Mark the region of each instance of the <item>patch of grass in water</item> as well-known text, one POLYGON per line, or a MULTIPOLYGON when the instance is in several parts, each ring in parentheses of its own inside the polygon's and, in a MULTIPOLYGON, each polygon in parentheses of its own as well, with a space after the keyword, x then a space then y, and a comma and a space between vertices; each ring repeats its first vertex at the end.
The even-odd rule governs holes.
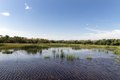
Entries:
POLYGON ((4 46, 4 44, 0 43, 0 46, 4 46))
POLYGON ((120 64, 120 59, 115 59, 115 63, 116 62, 120 64))
POLYGON ((87 56, 86 59, 88 60, 92 60, 93 59, 92 56, 87 56))
POLYGON ((73 50, 80 50, 82 48, 80 47, 72 47, 73 50))
POLYGON ((5 54, 12 54, 14 52, 12 51, 6 50, 1 53, 5 54))
POLYGON ((65 58, 65 55, 63 51, 60 55, 61 60, 62 59, 65 58))
POLYGON ((116 49, 114 52, 115 54, 119 54, 120 56, 120 49, 116 49))
POLYGON ((66 58, 68 61, 72 61, 76 59, 76 56, 72 54, 68 54, 66 57, 66 58))
POLYGON ((50 56, 44 56, 44 59, 50 59, 50 56))
POLYGON ((56 54, 56 58, 59 58, 59 54, 56 54))

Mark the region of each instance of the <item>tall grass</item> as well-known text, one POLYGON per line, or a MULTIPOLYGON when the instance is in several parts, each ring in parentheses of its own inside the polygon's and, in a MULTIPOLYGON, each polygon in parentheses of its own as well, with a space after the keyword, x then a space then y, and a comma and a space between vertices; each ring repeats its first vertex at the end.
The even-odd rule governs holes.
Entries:
POLYGON ((87 56, 86 59, 88 60, 92 60, 93 59, 92 56, 87 56))
POLYGON ((76 59, 76 56, 72 54, 67 54, 66 58, 68 61, 72 61, 76 59))
POLYGON ((15 44, 9 43, 2 43, 4 44, 0 44, 0 49, 7 49, 20 48, 25 48, 23 49, 32 48, 30 49, 35 48, 43 48, 56 47, 72 47, 76 49, 84 48, 88 49, 95 48, 99 48, 112 50, 116 53, 114 54, 120 54, 120 47, 118 46, 114 46, 100 45, 89 45, 75 44, 67 44, 53 43, 49 43, 35 44, 21 44, 13 43, 15 44))
POLYGON ((50 59, 50 56, 44 56, 44 59, 50 59))

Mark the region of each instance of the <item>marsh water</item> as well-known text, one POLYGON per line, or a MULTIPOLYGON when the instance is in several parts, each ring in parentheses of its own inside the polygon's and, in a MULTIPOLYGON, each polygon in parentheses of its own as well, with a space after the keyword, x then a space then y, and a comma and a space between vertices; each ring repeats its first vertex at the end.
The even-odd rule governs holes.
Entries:
POLYGON ((28 49, 14 49, 4 50, 0 50, 0 80, 120 80, 120 57, 117 55, 113 54, 113 51, 106 50, 102 49, 89 49, 69 48, 64 47, 62 48, 53 48, 35 49, 34 48, 28 49))

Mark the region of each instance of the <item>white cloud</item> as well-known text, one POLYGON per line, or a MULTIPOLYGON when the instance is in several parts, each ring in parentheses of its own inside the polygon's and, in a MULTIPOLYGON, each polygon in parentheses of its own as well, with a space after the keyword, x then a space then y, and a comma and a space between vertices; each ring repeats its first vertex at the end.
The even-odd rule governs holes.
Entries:
POLYGON ((85 29, 89 31, 91 31, 97 33, 107 32, 109 31, 100 30, 87 27, 85 29))
POLYGON ((24 36, 22 37, 27 36, 25 37, 29 36, 26 34, 29 34, 23 31, 20 31, 15 29, 4 26, 2 27, 0 27, 0 35, 4 35, 15 36, 24 36))
POLYGON ((24 4, 25 6, 25 10, 29 10, 33 8, 31 7, 26 3, 24 4))
POLYGON ((46 34, 38 32, 33 33, 35 32, 24 31, 16 30, 13 28, 11 28, 3 26, 4 27, 0 27, 0 35, 4 35, 17 36, 21 36, 31 38, 31 37, 38 38, 43 38, 57 40, 88 40, 88 39, 92 40, 105 39, 120 39, 120 29, 110 30, 112 31, 107 31, 92 29, 93 28, 88 29, 86 29, 90 31, 90 32, 82 34, 81 36, 81 34, 75 35, 67 34, 69 35, 65 34, 64 35, 60 34, 47 34, 46 32, 46 34))
POLYGON ((89 39, 95 40, 102 39, 120 39, 120 35, 119 37, 120 33, 120 29, 112 30, 110 31, 98 30, 90 28, 86 28, 86 29, 92 32, 88 33, 88 35, 86 38, 87 39, 88 36, 88 38, 89 39))
POLYGON ((0 15, 4 16, 8 16, 6 17, 10 16, 10 13, 8 12, 1 12, 0 15))

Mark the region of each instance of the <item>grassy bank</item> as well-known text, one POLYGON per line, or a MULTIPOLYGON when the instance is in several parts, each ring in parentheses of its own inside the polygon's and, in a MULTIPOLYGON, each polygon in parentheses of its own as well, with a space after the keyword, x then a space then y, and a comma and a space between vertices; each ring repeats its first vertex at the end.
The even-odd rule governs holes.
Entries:
POLYGON ((71 47, 76 49, 85 48, 89 49, 92 48, 102 48, 103 49, 114 50, 114 51, 116 54, 120 54, 120 47, 119 46, 115 46, 101 45, 89 45, 75 44, 67 44, 53 43, 39 44, 18 44, 12 43, 14 44, 10 43, 3 43, 5 44, 0 44, 0 49, 6 49, 19 48, 35 48, 33 47, 43 48, 56 47, 71 47))

